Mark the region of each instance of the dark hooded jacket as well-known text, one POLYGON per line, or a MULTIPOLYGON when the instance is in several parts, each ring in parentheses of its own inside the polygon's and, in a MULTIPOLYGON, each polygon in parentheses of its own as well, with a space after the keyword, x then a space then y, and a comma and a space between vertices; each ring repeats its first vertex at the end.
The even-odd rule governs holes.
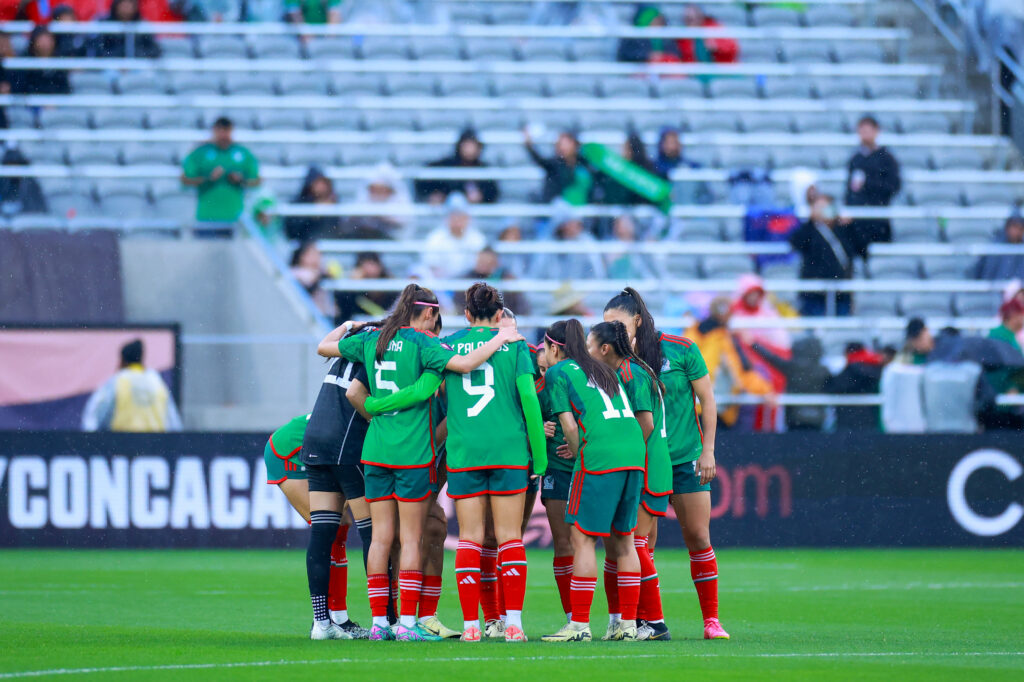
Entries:
MULTIPOLYGON (((414 185, 416 201, 426 201, 432 195, 439 192, 446 197, 453 192, 461 192, 468 197, 471 193, 474 186, 482 196, 482 203, 496 203, 501 196, 497 182, 493 180, 456 180, 426 179, 415 181, 414 185)), ((459 148, 465 140, 475 140, 483 150, 483 145, 472 130, 465 130, 456 142, 452 155, 430 163, 428 167, 438 168, 442 167, 459 168, 484 168, 489 166, 478 158, 471 162, 461 158, 459 154, 459 148)))
MULTIPOLYGON (((847 353, 847 364, 842 371, 827 382, 826 392, 834 394, 853 395, 878 394, 883 367, 881 357, 870 351, 863 349, 857 349, 847 353)), ((838 430, 879 430, 880 426, 879 412, 878 407, 841 406, 836 408, 836 426, 838 430)))
MULTIPOLYGON (((34 177, 22 176, 0 177, 0 212, 7 215, 22 214, 36 214, 47 213, 47 205, 42 191, 38 182, 34 177)), ((9 149, 3 154, 2 165, 7 166, 29 166, 29 161, 18 149, 9 149)))

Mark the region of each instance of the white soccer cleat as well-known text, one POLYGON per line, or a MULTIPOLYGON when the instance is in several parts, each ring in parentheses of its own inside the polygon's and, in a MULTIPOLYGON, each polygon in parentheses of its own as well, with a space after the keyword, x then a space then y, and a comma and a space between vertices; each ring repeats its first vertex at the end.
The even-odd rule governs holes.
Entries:
POLYGON ((340 628, 332 622, 325 626, 315 621, 314 621, 311 627, 310 634, 310 639, 315 641, 322 640, 352 640, 353 636, 340 628))
POLYGON ((486 621, 483 633, 486 638, 504 638, 505 634, 505 623, 500 620, 491 620, 486 621))

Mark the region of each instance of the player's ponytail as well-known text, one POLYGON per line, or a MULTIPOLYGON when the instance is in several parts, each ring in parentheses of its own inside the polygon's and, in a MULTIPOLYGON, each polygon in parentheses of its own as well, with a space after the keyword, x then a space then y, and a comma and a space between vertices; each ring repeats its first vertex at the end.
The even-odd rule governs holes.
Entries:
POLYGON ((587 350, 585 334, 581 323, 575 319, 557 322, 546 331, 546 338, 561 348, 567 358, 573 360, 580 368, 591 382, 611 396, 619 393, 619 386, 618 379, 613 369, 592 357, 587 350))
POLYGON ((504 302, 501 293, 493 287, 483 282, 476 282, 466 292, 466 310, 472 319, 477 321, 490 320, 500 311, 504 309, 504 302))
POLYGON ((635 352, 649 367, 659 374, 663 363, 663 356, 659 334, 655 327, 654 320, 639 292, 631 287, 626 287, 606 304, 604 311, 620 310, 631 316, 638 317, 635 340, 635 352))
POLYGON ((618 321, 602 322, 592 326, 591 332, 595 337, 599 344, 608 344, 619 357, 633 362, 641 366, 650 377, 654 385, 661 389, 657 392, 659 401, 664 387, 658 376, 648 364, 636 354, 629 339, 627 330, 624 324, 618 321))
POLYGON ((376 355, 377 361, 382 360, 388 346, 400 328, 410 325, 413 319, 418 316, 424 307, 438 308, 438 301, 433 292, 416 284, 410 284, 403 289, 391 315, 384 321, 377 342, 376 355))

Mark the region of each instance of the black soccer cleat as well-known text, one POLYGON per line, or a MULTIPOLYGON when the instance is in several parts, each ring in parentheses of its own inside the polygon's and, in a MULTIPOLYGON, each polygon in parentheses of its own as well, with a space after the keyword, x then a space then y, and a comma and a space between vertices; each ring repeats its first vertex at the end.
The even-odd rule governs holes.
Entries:
POLYGON ((669 630, 664 622, 655 623, 643 620, 638 620, 637 641, 671 641, 671 635, 669 630))

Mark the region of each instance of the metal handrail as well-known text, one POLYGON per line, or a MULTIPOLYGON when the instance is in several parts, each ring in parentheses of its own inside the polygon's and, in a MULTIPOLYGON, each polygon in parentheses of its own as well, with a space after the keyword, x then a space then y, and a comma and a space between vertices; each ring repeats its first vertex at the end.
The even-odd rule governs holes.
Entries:
MULTIPOLYGON (((90 164, 73 166, 45 164, 34 164, 27 166, 0 166, 0 177, 67 178, 71 179, 94 178, 178 179, 182 173, 178 165, 142 165, 90 164)), ((424 166, 403 166, 395 170, 405 180, 449 180, 540 181, 544 177, 542 171, 535 166, 455 168, 424 166)), ((999 182, 1010 183, 1024 183, 1024 171, 999 171, 993 170, 955 171, 907 170, 902 173, 904 182, 920 184, 965 184, 999 182)), ((669 179, 674 182, 727 182, 731 174, 730 170, 705 168, 698 169, 680 168, 671 172, 669 179)), ((372 174, 374 169, 370 166, 324 166, 319 169, 331 180, 364 180, 372 174)), ((260 173, 263 180, 304 178, 309 170, 304 166, 261 165, 260 173)), ((818 181, 827 182, 843 181, 846 177, 846 169, 815 170, 818 181)), ((783 169, 772 172, 773 181, 788 182, 796 170, 783 169)))
POLYGON ((520 74, 653 76, 824 76, 896 76, 937 77, 942 69, 927 64, 847 63, 784 64, 771 62, 709 63, 663 63, 641 64, 604 61, 573 62, 564 60, 552 61, 474 60, 334 59, 202 59, 180 58, 154 59, 130 58, 54 58, 14 57, 4 61, 5 68, 13 70, 36 69, 69 70, 171 72, 198 72, 293 73, 297 72, 336 73, 443 73, 505 75, 520 74))
MULTIPOLYGON (((260 36, 268 35, 361 37, 372 36, 425 37, 595 39, 622 38, 728 38, 744 39, 858 41, 904 41, 912 34, 906 29, 831 27, 770 27, 760 28, 730 25, 711 27, 695 27, 677 26, 658 28, 640 28, 627 25, 596 26, 475 25, 379 24, 298 24, 275 22, 260 23, 199 22, 129 22, 93 21, 76 23, 66 22, 53 22, 48 26, 54 33, 79 34, 233 35, 260 36)), ((28 33, 35 26, 30 22, 0 22, 0 33, 28 33)))
MULTIPOLYGON (((773 292, 842 292, 865 293, 889 292, 900 293, 944 292, 949 293, 1001 292, 1006 282, 962 280, 868 280, 864 279, 830 280, 772 279, 769 286, 773 292)), ((675 293, 734 291, 736 279, 689 279, 669 278, 646 280, 616 280, 612 279, 572 280, 527 278, 501 280, 501 288, 506 291, 529 293, 550 293, 567 284, 577 293, 616 293, 628 285, 638 289, 675 293)), ((401 291, 409 282, 403 279, 333 279, 322 282, 323 288, 335 291, 401 291)), ((424 278, 420 282, 425 286, 442 291, 465 291, 478 280, 465 278, 424 278)))

